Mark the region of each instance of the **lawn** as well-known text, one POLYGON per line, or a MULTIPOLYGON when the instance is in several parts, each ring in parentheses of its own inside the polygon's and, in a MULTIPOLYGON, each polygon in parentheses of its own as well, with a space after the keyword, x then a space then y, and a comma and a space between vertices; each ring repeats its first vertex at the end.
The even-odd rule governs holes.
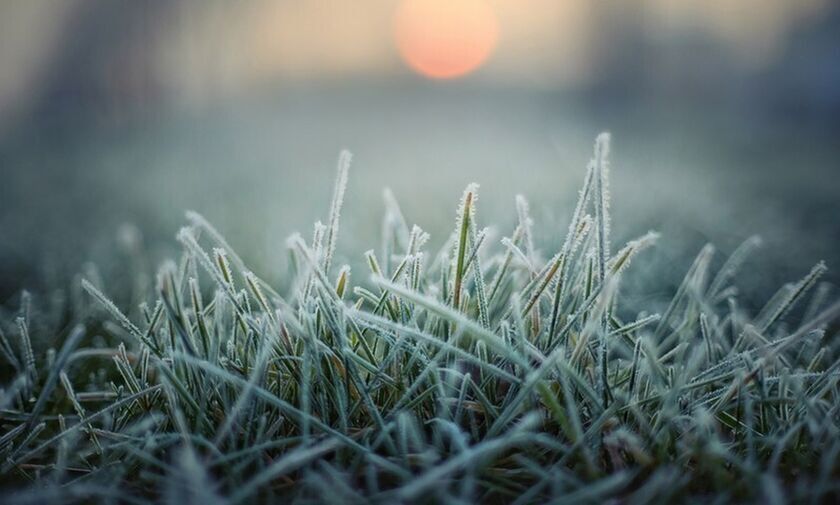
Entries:
POLYGON ((468 185, 454 212, 455 226, 441 250, 428 250, 429 234, 406 220, 395 198, 387 196, 381 244, 365 253, 353 270, 336 259, 340 219, 351 163, 350 153, 341 153, 330 211, 308 236, 292 235, 285 244, 292 268, 280 289, 251 271, 214 226, 192 211, 177 237, 183 254, 163 264, 139 307, 118 307, 120 284, 88 274, 61 297, 24 294, 0 322, 0 481, 6 503, 253 503, 672 503, 820 503, 840 499, 840 353, 836 337, 840 304, 819 281, 827 267, 820 262, 798 280, 766 294, 764 307, 752 314, 735 283, 761 241, 753 236, 722 262, 712 246, 703 247, 667 303, 640 311, 637 300, 629 307, 621 278, 661 239, 654 231, 623 244, 611 243, 610 194, 620 199, 623 189, 609 187, 609 135, 598 136, 568 228, 557 250, 546 252, 534 238, 550 235, 531 215, 526 198, 516 198, 514 229, 484 227, 478 185, 468 185))

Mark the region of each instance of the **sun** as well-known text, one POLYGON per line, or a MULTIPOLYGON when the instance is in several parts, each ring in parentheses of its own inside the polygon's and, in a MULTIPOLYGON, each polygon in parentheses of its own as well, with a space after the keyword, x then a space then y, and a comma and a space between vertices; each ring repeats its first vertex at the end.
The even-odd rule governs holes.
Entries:
POLYGON ((496 46, 498 35, 498 23, 494 10, 483 0, 403 0, 397 9, 394 19, 394 31, 396 43, 400 53, 407 65, 420 74, 434 79, 449 79, 465 75, 477 69, 489 58, 496 46))

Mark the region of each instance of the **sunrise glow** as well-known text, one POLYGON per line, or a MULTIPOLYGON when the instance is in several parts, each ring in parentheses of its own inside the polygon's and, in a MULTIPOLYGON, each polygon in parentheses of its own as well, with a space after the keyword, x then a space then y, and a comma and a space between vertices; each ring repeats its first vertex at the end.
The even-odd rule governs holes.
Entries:
POLYGON ((447 79, 465 75, 479 68, 492 54, 498 39, 498 24, 495 11, 483 0, 404 0, 398 8, 394 20, 395 40, 401 55, 406 64, 420 74, 430 78, 447 79))

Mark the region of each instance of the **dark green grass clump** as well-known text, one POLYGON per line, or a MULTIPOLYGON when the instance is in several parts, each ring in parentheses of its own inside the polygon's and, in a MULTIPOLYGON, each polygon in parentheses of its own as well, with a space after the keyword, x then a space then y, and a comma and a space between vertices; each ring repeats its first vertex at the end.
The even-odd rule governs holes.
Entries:
POLYGON ((840 368, 834 323, 840 304, 826 302, 826 289, 812 289, 825 268, 821 263, 800 281, 783 287, 757 315, 748 314, 739 303, 732 279, 758 242, 751 238, 714 272, 712 247, 702 249, 664 312, 626 316, 619 285, 624 269, 658 237, 652 232, 615 250, 610 246, 607 135, 600 136, 563 245, 547 259, 534 247, 527 201, 517 198, 518 225, 497 244, 477 219, 477 186, 469 185, 458 207, 456 229, 438 254, 426 252, 427 233, 407 223, 393 199, 387 197, 382 250, 364 254, 370 272, 352 283, 349 267, 333 264, 349 160, 343 153, 328 221, 316 224, 311 242, 295 235, 287 241, 295 273, 283 295, 251 272, 215 229, 194 212, 178 237, 184 248, 180 261, 162 266, 156 287, 131 320, 103 294, 107 289, 93 277, 81 283, 88 296, 73 297, 71 316, 33 310, 26 295, 19 311, 2 320, 0 350, 6 382, 0 394, 0 483, 5 503, 109 502, 114 503, 486 503, 823 502, 840 497, 840 368))

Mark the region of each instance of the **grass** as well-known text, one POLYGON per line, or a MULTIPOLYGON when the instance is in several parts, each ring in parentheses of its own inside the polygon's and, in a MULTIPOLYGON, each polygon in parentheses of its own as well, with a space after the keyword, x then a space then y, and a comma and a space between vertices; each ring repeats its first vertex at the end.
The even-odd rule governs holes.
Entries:
POLYGON ((429 235, 417 226, 409 227, 392 195, 386 194, 385 238, 379 255, 372 250, 364 254, 369 273, 359 273, 354 284, 349 266, 336 266, 335 248, 351 156, 343 152, 327 224, 317 223, 309 243, 298 234, 287 240, 294 272, 283 295, 248 269, 218 231, 196 213, 187 213, 189 224, 178 233, 184 254, 160 268, 155 289, 131 319, 109 300, 101 280, 89 277, 67 303, 37 305, 24 293, 20 309, 3 312, 0 347, 5 384, 0 395, 0 475, 6 503, 124 502, 233 503, 288 501, 298 503, 604 503, 699 502, 820 503, 840 498, 840 362, 836 337, 840 308, 817 283, 826 266, 819 264, 800 281, 783 287, 757 315, 745 313, 732 281, 760 241, 750 238, 716 271, 712 246, 702 249, 664 312, 628 315, 622 305, 621 276, 635 258, 659 238, 651 232, 614 250, 610 243, 608 177, 609 136, 600 135, 563 246, 546 260, 533 243, 533 223, 524 197, 516 198, 518 222, 508 237, 493 245, 478 220, 478 186, 468 185, 457 211, 455 231, 435 255, 425 249, 429 235))

